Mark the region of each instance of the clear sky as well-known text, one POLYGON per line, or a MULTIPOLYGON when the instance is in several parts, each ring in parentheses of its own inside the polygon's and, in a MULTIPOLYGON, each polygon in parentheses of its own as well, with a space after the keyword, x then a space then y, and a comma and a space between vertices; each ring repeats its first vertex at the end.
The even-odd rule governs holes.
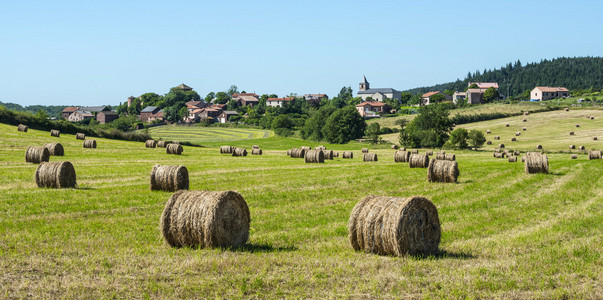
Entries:
POLYGON ((565 56, 603 56, 603 0, 547 1, 301 1, 86 1, 34 1, 0 0, 0 101, 31 105, 85 105, 118 104, 131 95, 137 96, 146 92, 167 93, 171 87, 184 83, 192 87, 203 97, 210 91, 224 91, 233 84, 248 92, 273 93, 283 96, 293 93, 326 93, 333 98, 343 86, 351 86, 355 93, 364 74, 373 87, 390 87, 400 90, 463 79, 469 71, 497 68, 518 59, 525 63, 565 56))

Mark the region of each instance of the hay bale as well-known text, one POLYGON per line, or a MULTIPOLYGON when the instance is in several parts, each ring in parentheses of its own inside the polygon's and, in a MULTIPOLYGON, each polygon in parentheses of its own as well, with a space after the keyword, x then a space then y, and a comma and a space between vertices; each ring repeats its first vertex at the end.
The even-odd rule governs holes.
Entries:
POLYGON ((494 140, 500 140, 500 136, 496 136, 495 135, 494 140))
POLYGON ((83 133, 76 133, 76 139, 81 140, 85 140, 85 134, 83 133))
POLYGON ((542 149, 543 148, 542 145, 539 144, 535 147, 538 149, 542 149))
POLYGON ((527 119, 523 119, 522 122, 527 122, 527 119))
POLYGON ((501 152, 494 152, 493 157, 496 158, 503 158, 507 155, 505 153, 501 152))
POLYGON ((307 151, 303 148, 294 148, 292 149, 290 154, 292 158, 304 158, 305 154, 307 151))
POLYGON ((505 145, 503 144, 499 144, 498 147, 501 148, 505 148, 505 145))
POLYGON ((44 145, 44 148, 47 148, 50 156, 64 156, 64 150, 63 146, 59 143, 48 143, 44 145))
POLYGON ((308 146, 303 146, 299 148, 302 149, 305 151, 313 150, 312 149, 312 148, 308 146))
POLYGON ((510 125, 508 123, 504 126, 506 127, 509 127, 510 125))
POLYGON ((419 154, 419 153, 418 149, 412 149, 410 150, 411 154, 419 154))
POLYGON ((391 149, 395 150, 399 148, 398 145, 393 145, 392 144, 391 149))
POLYGON ((508 162, 517 162, 517 156, 509 156, 508 158, 508 162))
POLYGON ((487 131, 486 129, 486 133, 489 134, 492 132, 488 129, 487 131))
POLYGON ((37 168, 35 174, 35 181, 37 186, 43 188, 43 187, 54 188, 76 188, 76 174, 73 165, 67 161, 62 162, 42 162, 37 168))
POLYGON ((247 152, 245 148, 235 148, 232 153, 232 156, 247 156, 247 152))
POLYGON ((173 194, 167 202, 161 217, 160 227, 165 241, 172 247, 227 248, 236 248, 244 245, 248 241, 250 217, 248 206, 244 199, 239 193, 232 191, 178 191, 173 194))
POLYGON ((60 137, 60 132, 61 131, 52 129, 50 132, 51 136, 54 137, 60 137))
POLYGON ((97 144, 95 140, 84 140, 83 147, 86 148, 96 148, 97 146, 97 144))
POLYGON ((525 112, 522 114, 526 115, 529 115, 529 112, 525 112))
POLYGON ((431 156, 433 156, 433 151, 432 150, 428 150, 427 152, 426 150, 426 155, 431 156))
POLYGON ((320 151, 325 150, 327 149, 325 146, 321 145, 318 146, 313 149, 316 150, 322 150, 320 151))
POLYGON ((527 131, 527 127, 523 127, 522 129, 523 131, 527 131))
POLYGON ((455 161, 434 159, 429 162, 427 173, 429 182, 457 182, 457 178, 459 175, 458 163, 455 161))
POLYGON ((580 146, 579 145, 578 150, 584 151, 585 150, 585 146, 580 146))
POLYGON ((181 154, 183 151, 183 147, 179 144, 178 144, 171 143, 166 145, 166 153, 169 154, 181 155, 181 154))
POLYGON ((519 131, 515 133, 515 136, 520 136, 521 135, 521 131, 520 133, 519 131))
POLYGON ((231 146, 221 146, 220 149, 220 153, 223 154, 232 154, 233 150, 234 152, 235 147, 231 146))
POLYGON ((290 150, 292 149, 287 150, 287 154, 286 152, 287 156, 291 156, 291 151, 293 150, 290 150))
POLYGON ((179 190, 188 190, 189 186, 189 180, 188 171, 185 166, 176 166, 162 165, 156 164, 152 169, 150 176, 150 190, 156 190, 169 191, 173 192, 179 190))
POLYGON ((515 156, 519 156, 520 155, 520 151, 516 150, 515 150, 513 154, 515 156))
POLYGON ((523 164, 525 161, 525 156, 522 156, 521 161, 523 164))
POLYGON ((411 154, 409 158, 408 159, 410 168, 427 168, 429 164, 429 157, 425 155, 417 154, 411 154))
POLYGON ((339 156, 339 152, 335 152, 333 153, 333 157, 334 157, 338 158, 339 156))
POLYGON ((363 153, 368 153, 369 151, 369 149, 367 148, 362 148, 361 151, 363 153))
POLYGON ((322 151, 324 155, 324 159, 326 159, 333 160, 334 154, 335 153, 331 150, 326 150, 322 149, 324 150, 320 150, 318 151, 322 151))
POLYGON ((376 153, 364 153, 363 156, 363 161, 366 162, 371 162, 378 161, 376 153))
POLYGON ((598 159, 602 159, 602 151, 600 150, 589 150, 588 154, 589 156, 589 160, 598 159))
POLYGON ((263 153, 262 149, 257 148, 253 148, 251 154, 254 155, 262 155, 263 153))
POLYGON ((514 142, 518 140, 516 138, 512 138, 511 141, 514 142))
POLYGON ((590 119, 593 120, 596 118, 593 116, 591 116, 590 119))
POLYGON ((353 152, 349 151, 344 151, 342 155, 342 158, 345 159, 353 159, 353 152))
POLYGON ((497 148, 493 150, 495 151, 493 152, 497 153, 501 152, 501 150, 497 148))
POLYGON ((252 145, 252 150, 255 149, 260 149, 259 145, 252 145))
POLYGON ((580 125, 578 124, 576 124, 575 127, 580 127, 580 125))
POLYGON ((598 137, 593 137, 593 140, 596 140, 594 141, 598 140, 598 137))
POLYGON ((487 141, 486 143, 487 145, 491 145, 492 143, 492 141, 487 141))
POLYGON ((569 148, 571 150, 576 148, 575 145, 570 145, 569 148))
POLYGON ((48 162, 50 154, 48 149, 44 147, 29 147, 26 151, 25 157, 25 161, 29 163, 33 163, 38 164, 42 162, 48 162))
POLYGON ((573 136, 574 134, 574 132, 568 132, 570 133, 568 134, 573 136))
POLYGON ((436 152, 436 156, 435 158, 439 160, 445 160, 445 151, 441 150, 442 151, 438 151, 436 152))
POLYGON ((408 151, 399 150, 394 153, 394 162, 408 162, 408 160, 411 154, 409 151, 408 151))
POLYGON ((157 147, 165 148, 168 145, 166 144, 170 144, 166 141, 160 141, 162 140, 158 141, 157 142, 157 147))
POLYGON ((441 237, 441 231, 437 208, 427 199, 423 197, 409 197, 405 198, 381 196, 368 196, 356 204, 351 213, 348 223, 348 235, 351 246, 354 250, 383 255, 401 256, 406 254, 415 255, 421 254, 426 255, 437 253, 441 237))
POLYGON ((571 159, 577 159, 577 157, 578 159, 577 154, 571 154, 571 159))
POLYGON ((305 163, 324 163, 325 157, 325 153, 321 150, 309 150, 311 151, 306 151, 304 159, 305 163))
POLYGON ((180 142, 178 141, 172 141, 171 144, 178 144, 179 146, 180 142))
POLYGON ((28 126, 23 124, 19 124, 18 127, 18 131, 23 132, 27 132, 28 130, 28 126))
POLYGON ((548 159, 547 155, 539 152, 527 152, 525 156, 525 174, 543 173, 547 174, 549 170, 548 159))
POLYGON ((568 110, 569 112, 569 108, 568 108, 563 109, 567 112, 568 110))
POLYGON ((157 144, 155 140, 147 140, 145 143, 145 147, 150 148, 155 148, 157 144))
POLYGON ((450 161, 455 161, 455 154, 445 154, 444 157, 445 160, 450 161))

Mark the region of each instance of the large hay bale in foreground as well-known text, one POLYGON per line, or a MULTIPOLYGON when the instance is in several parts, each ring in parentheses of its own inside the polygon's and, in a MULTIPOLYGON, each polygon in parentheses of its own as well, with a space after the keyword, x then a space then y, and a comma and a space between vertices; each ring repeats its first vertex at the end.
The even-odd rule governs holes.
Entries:
POLYGON ((76 139, 83 140, 85 140, 85 134, 83 133, 76 133, 76 139))
POLYGON ((427 172, 428 176, 428 181, 433 182, 457 182, 457 178, 459 175, 458 163, 455 161, 444 160, 432 159, 429 163, 427 172))
POLYGON ((97 144, 95 140, 84 140, 83 147, 86 148, 96 148, 97 146, 97 144))
POLYGON ((158 141, 157 142, 157 147, 165 148, 168 145, 166 144, 170 144, 166 141, 160 141, 162 140, 158 141))
POLYGON ((356 204, 351 213, 348 223, 348 235, 351 246, 354 250, 383 255, 401 256, 406 254, 415 255, 421 254, 426 255, 437 253, 441 237, 441 229, 437 209, 433 203, 424 197, 409 197, 405 198, 381 196, 368 196, 356 204))
POLYGON ((363 161, 366 162, 371 162, 378 161, 377 154, 375 153, 364 153, 363 156, 363 161))
POLYGON ((549 170, 548 159, 547 155, 539 152, 527 152, 525 156, 525 173, 529 174, 540 173, 548 173, 549 170))
POLYGON ((408 162, 408 160, 411 154, 409 151, 408 151, 399 150, 394 153, 394 162, 408 162))
POLYGON ((445 160, 445 151, 441 150, 443 151, 438 151, 436 152, 436 156, 435 158, 439 160, 445 160))
POLYGON ((150 190, 156 190, 169 191, 173 192, 179 190, 188 190, 189 186, 189 180, 188 171, 185 166, 178 166, 162 165, 156 164, 152 169, 150 176, 150 190))
POLYGON ((353 159, 353 152, 349 151, 344 151, 342 155, 342 158, 345 159, 353 159))
POLYGON ((362 148, 361 151, 363 153, 368 153, 369 151, 369 149, 367 148, 362 148))
POLYGON ((235 148, 232 153, 232 156, 247 156, 247 150, 244 148, 235 148))
POLYGON ((602 151, 600 150, 589 150, 588 154, 589 156, 589 160, 598 159, 602 159, 602 151))
POLYGON ((147 140, 145 143, 145 147, 150 148, 155 148, 157 144, 155 140, 147 140))
POLYGON ((244 199, 239 193, 232 191, 178 191, 173 194, 167 202, 161 217, 160 227, 165 241, 172 247, 226 248, 230 247, 236 248, 245 244, 248 240, 250 217, 248 206, 244 199))
POLYGON ((410 168, 427 168, 429 164, 429 158, 427 155, 415 154, 411 154, 409 158, 408 159, 410 168))
POLYGON ((233 150, 234 152, 235 147, 231 146, 221 146, 220 149, 220 153, 223 154, 232 154, 233 150))
POLYGON ((27 151, 26 149, 25 160, 26 162, 38 164, 42 162, 48 162, 49 160, 50 154, 48 149, 44 147, 28 147, 27 151))
POLYGON ((578 159, 577 154, 571 154, 571 159, 577 159, 577 157, 578 159))
POLYGON ((320 150, 318 151, 322 151, 324 155, 324 159, 333 160, 334 156, 334 152, 331 150, 326 150, 322 149, 324 150, 320 150))
POLYGON ((70 162, 67 161, 63 162, 42 162, 35 171, 35 179, 37 187, 60 188, 76 188, 76 174, 73 166, 70 162))
POLYGON ((60 132, 61 131, 52 129, 50 132, 51 136, 54 137, 60 137, 60 132))
POLYGON ((183 151, 183 147, 179 144, 178 144, 171 143, 166 145, 166 153, 169 154, 181 155, 181 154, 183 151))
POLYGON ((508 158, 508 162, 517 162, 517 156, 509 156, 508 158))
POLYGON ((18 131, 23 132, 27 132, 28 130, 28 126, 23 124, 20 124, 16 127, 18 127, 18 131))
POLYGON ((398 145, 393 145, 392 144, 391 149, 396 150, 399 148, 398 145))
POLYGON ((444 160, 451 161, 455 161, 455 154, 446 154, 445 153, 444 160))
POLYGON ((257 148, 253 148, 251 154, 254 155, 262 155, 263 153, 262 149, 257 148))
POLYGON ((305 163, 324 163, 325 157, 324 152, 321 150, 309 150, 311 151, 306 151, 304 159, 305 163))
POLYGON ((44 148, 47 148, 51 156, 64 156, 64 150, 63 146, 59 143, 48 143, 44 145, 44 148))

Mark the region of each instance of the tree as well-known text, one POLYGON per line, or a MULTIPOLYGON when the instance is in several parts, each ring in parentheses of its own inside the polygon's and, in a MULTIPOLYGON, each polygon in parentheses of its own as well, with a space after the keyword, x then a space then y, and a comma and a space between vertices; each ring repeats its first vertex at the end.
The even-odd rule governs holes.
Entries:
POLYGON ((347 106, 336 111, 328 118, 322 131, 323 135, 328 142, 343 144, 355 139, 361 138, 363 135, 366 127, 366 123, 355 108, 351 106, 347 106))
POLYGON ((237 102, 238 101, 233 100, 229 100, 227 104, 227 110, 237 110, 237 109, 239 106, 237 102))
POLYGON ((219 92, 215 94, 215 103, 218 104, 225 104, 230 100, 230 96, 227 93, 223 92, 219 92))
POLYGON ((308 139, 316 141, 320 141, 324 139, 323 135, 322 130, 327 120, 332 113, 336 111, 336 108, 329 106, 323 106, 313 114, 310 118, 306 119, 304 126, 300 130, 300 134, 303 139, 308 139))
POLYGON ((402 92, 400 101, 402 105, 406 105, 409 104, 410 101, 413 96, 413 94, 406 92, 402 92))
POLYGON ((451 132, 450 137, 447 143, 450 147, 458 148, 459 149, 464 149, 468 148, 468 142, 467 144, 468 136, 468 132, 466 129, 462 128, 457 128, 451 132))
POLYGON ((237 86, 235 85, 231 85, 227 92, 228 97, 229 96, 232 96, 234 94, 239 93, 238 90, 237 86))
POLYGON ((478 85, 474 83, 471 84, 471 85, 466 88, 465 89, 466 92, 468 89, 474 89, 478 88, 478 85))
POLYGON ((446 105, 438 104, 431 104, 433 105, 422 106, 419 110, 419 115, 411 122, 401 130, 399 138, 400 144, 409 147, 417 148, 418 147, 440 147, 447 141, 449 132, 453 129, 453 123, 449 117, 449 112, 446 105))
POLYGON ((446 100, 446 96, 441 94, 436 94, 430 97, 430 104, 434 103, 438 103, 442 102, 446 100))
POLYGON ((140 100, 141 105, 143 103, 145 107, 148 106, 155 106, 160 107, 163 100, 163 96, 151 92, 149 93, 145 93, 138 97, 140 100))
POLYGON ((213 92, 209 92, 206 96, 204 100, 205 100, 206 103, 211 103, 215 96, 215 93, 213 92))
POLYGON ((347 101, 352 98, 353 98, 353 91, 350 86, 346 87, 344 85, 337 96, 337 98, 344 100, 342 101, 347 101))
POLYGON ((482 131, 476 130, 475 129, 469 131, 468 136, 470 144, 474 149, 478 149, 482 147, 486 141, 486 139, 482 131))
POLYGON ((172 122, 176 122, 180 119, 179 116, 179 109, 175 106, 170 106, 163 109, 163 113, 166 120, 172 122))
POLYGON ((483 96, 482 99, 484 103, 489 103, 493 101, 498 99, 500 96, 498 90, 493 87, 490 87, 485 91, 483 96))
POLYGON ((381 129, 379 123, 378 123, 374 122, 376 123, 372 123, 366 127, 366 136, 370 139, 372 143, 376 143, 378 142, 380 137, 379 136, 381 129))
POLYGON ((413 105, 418 105, 422 103, 422 99, 421 95, 417 94, 416 94, 412 96, 408 102, 408 104, 413 105))

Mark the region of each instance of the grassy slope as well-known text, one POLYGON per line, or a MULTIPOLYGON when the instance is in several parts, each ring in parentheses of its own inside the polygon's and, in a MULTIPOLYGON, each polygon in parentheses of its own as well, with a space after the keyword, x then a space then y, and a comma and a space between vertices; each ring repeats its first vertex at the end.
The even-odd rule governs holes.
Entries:
POLYGON ((284 150, 267 150, 263 156, 234 157, 219 155, 216 148, 185 147, 183 156, 167 156, 162 149, 146 149, 142 143, 97 139, 99 149, 85 149, 71 134, 52 139, 46 131, 17 132, 16 127, 0 124, 0 216, 0 275, 1 297, 157 298, 242 297, 395 297, 524 297, 560 298, 564 296, 594 298, 603 297, 601 253, 603 242, 603 161, 569 160, 567 154, 550 154, 550 175, 525 175, 522 164, 496 160, 484 152, 457 152, 461 175, 459 184, 427 183, 425 169, 410 169, 404 164, 393 164, 391 150, 375 150, 381 160, 373 163, 361 163, 358 151, 354 160, 337 159, 321 165, 310 165, 284 155, 284 150), (163 242, 159 229, 159 218, 170 193, 148 191, 149 172, 154 163, 186 165, 190 173, 191 189, 236 190, 244 196, 250 208, 252 219, 249 246, 239 251, 195 249, 172 249, 163 242), (351 209, 363 197, 371 194, 403 196, 426 195, 438 208, 443 231, 440 257, 423 259, 412 257, 397 258, 354 252, 348 244, 346 225, 351 209), (74 190, 37 189, 32 179, 37 165, 24 163, 25 147, 58 140, 65 146, 66 156, 50 160, 69 160, 75 165, 80 189, 74 190))
POLYGON ((188 126, 179 126, 169 125, 167 126, 163 126, 153 127, 149 129, 149 134, 155 139, 184 141, 188 142, 201 144, 207 142, 221 142, 245 140, 267 138, 274 135, 270 130, 263 130, 243 128, 230 128, 210 127, 188 126))

